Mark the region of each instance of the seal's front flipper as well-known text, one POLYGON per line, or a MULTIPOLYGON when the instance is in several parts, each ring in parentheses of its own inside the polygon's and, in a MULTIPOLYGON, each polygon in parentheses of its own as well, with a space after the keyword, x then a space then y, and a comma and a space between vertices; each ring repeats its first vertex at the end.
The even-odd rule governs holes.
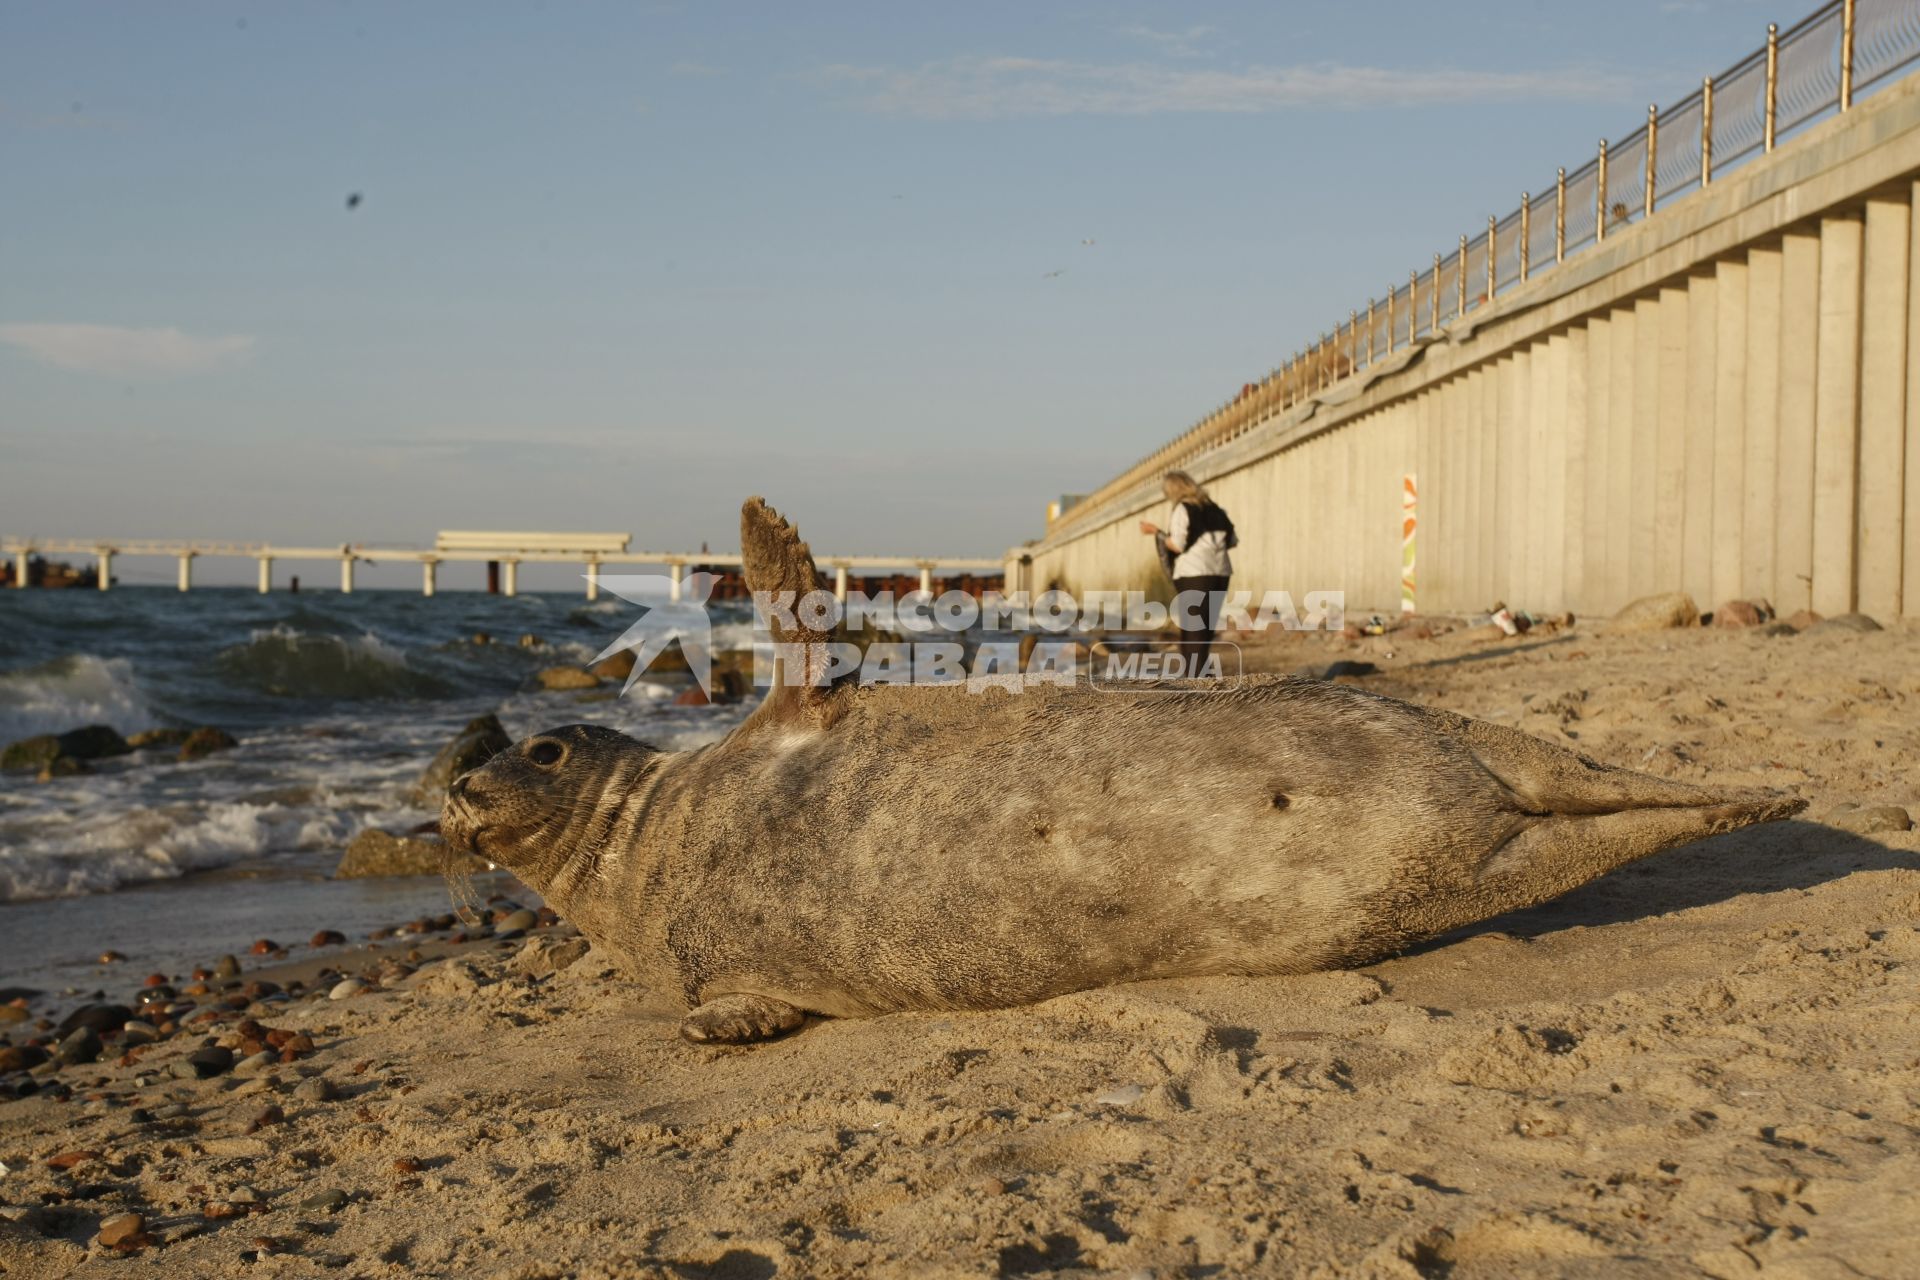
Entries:
POLYGON ((780 1000, 757 995, 736 994, 718 997, 699 1006, 681 1020, 680 1031, 684 1039, 697 1044, 740 1044, 769 1039, 798 1028, 805 1018, 802 1011, 780 1000))

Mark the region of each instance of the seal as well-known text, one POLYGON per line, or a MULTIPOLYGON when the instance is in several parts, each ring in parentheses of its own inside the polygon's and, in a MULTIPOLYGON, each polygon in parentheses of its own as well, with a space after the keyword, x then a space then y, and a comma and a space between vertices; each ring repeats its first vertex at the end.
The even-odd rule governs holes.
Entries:
MULTIPOLYGON (((775 683, 758 709, 721 743, 670 754, 603 727, 576 724, 533 735, 453 783, 440 824, 450 846, 505 864, 645 985, 685 1002, 682 1035, 698 1043, 745 1043, 793 1030, 810 1014, 837 1017, 1014 1006, 1109 983, 1203 975, 1280 975, 1365 964, 1456 927, 1553 898, 1622 865, 1675 845, 1799 812, 1805 801, 1779 792, 1706 788, 1614 768, 1511 729, 1321 681, 1270 678, 1230 691, 1190 687, 1134 698, 1073 687, 977 693, 960 686, 867 688, 775 683)), ((755 498, 743 510, 744 573, 754 591, 812 591, 818 580, 809 551, 786 522, 755 498)), ((825 639, 790 614, 774 638, 789 644, 825 639)))

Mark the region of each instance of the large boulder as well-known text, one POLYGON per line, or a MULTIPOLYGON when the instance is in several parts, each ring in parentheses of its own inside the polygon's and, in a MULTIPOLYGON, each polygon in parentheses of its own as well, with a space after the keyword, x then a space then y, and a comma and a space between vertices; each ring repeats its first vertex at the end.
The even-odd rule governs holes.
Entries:
POLYGON ((1877 621, 1865 613, 1852 612, 1816 621, 1806 629, 1806 634, 1813 635, 1850 633, 1861 634, 1879 631, 1883 629, 1877 621))
POLYGON ((177 748, 189 740, 194 731, 183 728, 159 727, 136 732, 128 736, 127 741, 130 747, 136 750, 145 750, 151 748, 177 748))
POLYGON ((1608 631, 1619 633, 1645 632, 1694 626, 1699 622, 1700 613, 1692 597, 1684 592, 1673 592, 1639 598, 1622 608, 1607 624, 1608 631))
POLYGON ((512 741, 495 714, 487 714, 470 721, 455 737, 440 750, 409 792, 409 802, 418 807, 438 810, 445 800, 447 789, 456 778, 482 765, 494 755, 510 746, 512 741))
POLYGON ((43 769, 61 756, 75 760, 88 760, 127 754, 133 749, 116 730, 105 724, 79 728, 57 735, 47 734, 13 742, 0 751, 0 769, 43 769))
POLYGON ((602 678, 624 681, 632 672, 636 664, 636 655, 632 649, 620 649, 589 667, 591 673, 602 678))
POLYGON ((479 861, 463 855, 454 856, 440 837, 399 836, 376 829, 369 829, 362 832, 351 841, 334 873, 335 878, 352 878, 427 875, 438 875, 449 869, 450 862, 463 862, 473 871, 484 869, 479 861))
POLYGON ((193 731, 181 742, 178 759, 183 762, 197 760, 218 752, 231 749, 239 744, 232 735, 221 729, 210 727, 203 727, 193 731))
POLYGON ((563 691, 595 688, 600 683, 599 678, 584 668, 569 666, 555 666, 542 669, 536 675, 536 679, 541 688, 550 691, 563 691))
POLYGON ((1774 615, 1771 606, 1764 601, 1736 600, 1725 601, 1712 614, 1712 624, 1717 628, 1739 628, 1760 626, 1770 621, 1774 615))

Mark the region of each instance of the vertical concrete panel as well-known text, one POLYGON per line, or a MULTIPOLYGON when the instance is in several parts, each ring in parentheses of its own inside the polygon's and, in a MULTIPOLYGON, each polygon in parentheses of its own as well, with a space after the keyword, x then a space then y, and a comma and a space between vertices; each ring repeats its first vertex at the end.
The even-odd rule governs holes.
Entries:
POLYGON ((1545 373, 1534 403, 1534 419, 1542 425, 1543 460, 1541 483, 1545 495, 1539 504, 1545 517, 1535 536, 1541 547, 1539 593, 1540 607, 1557 612, 1565 608, 1565 577, 1568 545, 1577 542, 1579 500, 1569 501, 1567 458, 1571 422, 1569 384, 1572 342, 1567 332, 1552 336, 1546 345, 1545 373))
POLYGON ((1829 217, 1821 221, 1813 490, 1812 609, 1830 616, 1856 607, 1857 565, 1855 535, 1858 517, 1863 219, 1854 216, 1829 217))
POLYGON ((1466 376, 1461 425, 1465 446, 1463 487, 1468 503, 1463 532, 1464 586, 1467 596, 1467 612, 1478 608, 1490 597, 1486 597, 1487 497, 1485 492, 1482 442, 1487 373, 1484 366, 1473 370, 1466 376))
POLYGON ((1445 489, 1441 511, 1441 527, 1444 532, 1442 563, 1445 574, 1444 608, 1450 612, 1465 612, 1470 595, 1466 578, 1469 561, 1467 535, 1472 510, 1468 493, 1468 442, 1466 436, 1466 378, 1456 376, 1443 385, 1439 399, 1439 427, 1444 443, 1443 481, 1445 489))
POLYGON ((1779 448, 1779 406, 1783 253, 1779 246, 1752 249, 1748 256, 1748 306, 1746 370, 1744 492, 1742 510, 1741 596, 1782 603, 1776 584, 1777 481, 1779 448))
POLYGON ((1655 435, 1652 580, 1648 590, 1669 591, 1684 589, 1683 554, 1686 446, 1689 375, 1689 343, 1692 335, 1690 291, 1684 283, 1663 287, 1660 296, 1658 399, 1655 435))
POLYGON ((1636 379, 1636 360, 1641 356, 1641 308, 1629 304, 1613 311, 1608 469, 1607 534, 1607 570, 1608 596, 1601 608, 1610 614, 1631 598, 1635 429, 1637 382, 1653 380, 1656 370, 1653 360, 1646 361, 1643 378, 1636 379))
POLYGON ((1591 394, 1589 381, 1591 332, 1588 326, 1576 326, 1565 335, 1564 380, 1559 399, 1564 414, 1558 487, 1563 506, 1563 525, 1559 559, 1558 594, 1548 607, 1557 610, 1580 608, 1584 588, 1589 460, 1587 449, 1587 425, 1591 394))
POLYGON ((1717 275, 1696 274, 1688 281, 1689 325, 1685 362, 1685 408, 1682 431, 1684 477, 1681 546, 1682 589, 1693 595, 1702 609, 1713 609, 1713 539, 1715 459, 1715 399, 1717 388, 1719 291, 1717 275))
POLYGON ((1552 501, 1550 474, 1551 438, 1558 435, 1562 416, 1560 407, 1552 398, 1551 390, 1554 349, 1551 340, 1533 344, 1529 349, 1526 411, 1521 424, 1527 455, 1525 491, 1518 509, 1526 513, 1526 523, 1519 536, 1524 548, 1525 575, 1522 596, 1530 609, 1546 609, 1549 552, 1557 550, 1561 504, 1552 501))
POLYGON ((1907 354, 1908 385, 1905 407, 1905 457, 1902 570, 1902 615, 1920 618, 1920 182, 1911 189, 1914 214, 1910 219, 1912 235, 1910 243, 1907 354))
POLYGON ((1905 495, 1908 293, 1912 228, 1909 203, 1901 200, 1872 200, 1866 205, 1862 302, 1858 527, 1856 532, 1858 609, 1888 622, 1900 615, 1902 604, 1903 509, 1905 495))
POLYGON ((1588 398, 1586 420, 1585 528, 1581 589, 1573 607, 1587 612, 1603 609, 1609 591, 1607 538, 1609 517, 1610 420, 1611 360, 1614 327, 1611 313, 1601 313, 1587 323, 1587 386, 1588 398))
POLYGON ((1711 465, 1712 518, 1710 528, 1710 604, 1701 600, 1703 609, 1740 596, 1742 589, 1742 523, 1744 519, 1747 397, 1748 265, 1744 260, 1726 260, 1716 266, 1717 286, 1711 465))
POLYGON ((1667 290, 1658 297, 1641 300, 1636 306, 1635 382, 1632 409, 1632 481, 1627 590, 1629 599, 1672 588, 1659 581, 1657 545, 1660 504, 1660 414, 1663 380, 1668 373, 1661 351, 1673 328, 1667 321, 1667 290))
POLYGON ((1519 536, 1524 517, 1525 442, 1520 431, 1525 414, 1527 354, 1523 349, 1502 359, 1498 364, 1500 393, 1494 459, 1496 468, 1495 509, 1496 538, 1494 595, 1521 608, 1523 602, 1519 600, 1523 539, 1519 536))
POLYGON ((1775 523, 1773 604, 1786 615, 1812 606, 1814 441, 1821 242, 1819 235, 1796 232, 1783 237, 1782 248, 1778 362, 1778 440, 1773 511, 1775 523))
POLYGON ((1473 601, 1468 608, 1483 608, 1494 599, 1494 446, 1494 417, 1500 406, 1500 388, 1493 365, 1479 365, 1469 379, 1473 393, 1469 402, 1473 416, 1473 561, 1469 578, 1473 586, 1473 601))

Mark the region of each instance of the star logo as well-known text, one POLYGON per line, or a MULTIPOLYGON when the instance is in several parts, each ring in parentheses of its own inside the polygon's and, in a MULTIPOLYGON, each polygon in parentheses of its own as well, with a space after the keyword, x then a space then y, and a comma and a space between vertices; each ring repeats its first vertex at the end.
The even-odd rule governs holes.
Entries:
POLYGON ((711 573, 692 573, 679 580, 667 575, 601 575, 599 583, 620 598, 643 607, 642 616, 592 661, 598 662, 622 650, 632 649, 636 662, 622 689, 623 697, 649 666, 676 638, 701 691, 710 695, 711 622, 706 607, 716 579, 711 573))

